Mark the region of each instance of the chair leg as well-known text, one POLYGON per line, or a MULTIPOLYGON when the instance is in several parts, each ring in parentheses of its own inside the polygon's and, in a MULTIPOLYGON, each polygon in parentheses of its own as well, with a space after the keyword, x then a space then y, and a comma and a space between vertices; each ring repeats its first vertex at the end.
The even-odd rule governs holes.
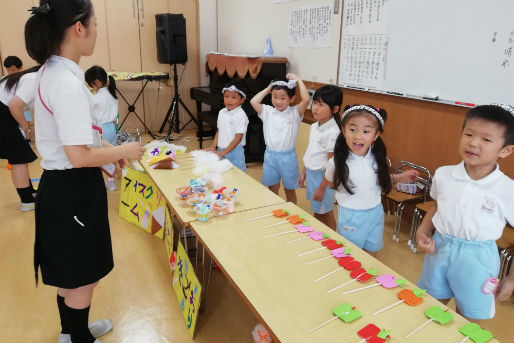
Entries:
POLYGON ((417 220, 418 209, 416 208, 415 208, 413 213, 413 217, 412 217, 410 233, 409 234, 409 238, 407 243, 410 248, 412 249, 412 242, 413 232, 414 232, 417 220))
POLYGON ((405 203, 400 203, 398 206, 398 208, 396 220, 396 237, 395 241, 398 243, 400 241, 400 237, 401 221, 403 210, 405 206, 405 203))

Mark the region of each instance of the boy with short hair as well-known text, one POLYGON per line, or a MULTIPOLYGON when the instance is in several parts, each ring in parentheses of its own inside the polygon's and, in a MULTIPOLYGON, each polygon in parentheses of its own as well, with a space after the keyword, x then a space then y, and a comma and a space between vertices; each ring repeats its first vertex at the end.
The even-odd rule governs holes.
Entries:
POLYGON ((16 56, 7 56, 4 60, 4 67, 6 68, 8 75, 18 72, 22 70, 22 62, 20 58, 16 56))
MULTIPOLYGON (((495 295, 488 286, 494 283, 499 271, 499 256, 495 241, 501 237, 506 221, 514 225, 514 181, 500 171, 497 163, 498 159, 508 157, 514 150, 514 107, 502 104, 478 106, 468 111, 465 118, 459 145, 459 153, 463 161, 459 165, 439 167, 434 176, 430 193, 437 205, 434 209, 427 212, 417 232, 416 239, 419 248, 426 252, 423 269, 417 285, 445 304, 454 296, 458 312, 471 321, 494 318, 495 310, 495 295), (433 228, 436 232, 431 236, 433 228)), ((510 297, 514 288, 514 271, 499 287, 499 301, 510 297)))

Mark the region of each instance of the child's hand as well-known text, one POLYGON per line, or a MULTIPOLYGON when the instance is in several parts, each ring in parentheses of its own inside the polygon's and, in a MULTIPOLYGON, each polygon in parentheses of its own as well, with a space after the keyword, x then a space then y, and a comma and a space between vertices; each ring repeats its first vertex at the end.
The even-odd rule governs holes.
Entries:
POLYGON ((420 251, 423 251, 429 254, 434 254, 436 250, 435 242, 431 237, 426 234, 419 231, 416 234, 416 240, 417 246, 420 251))
POLYGON ((416 181, 418 176, 419 176, 419 172, 413 169, 410 169, 398 174, 396 174, 396 182, 407 183, 416 181))
POLYGON ((298 179, 297 181, 297 185, 302 188, 306 187, 305 186, 304 181, 305 183, 306 174, 304 173, 302 173, 298 179))
POLYGON ((312 199, 316 201, 322 201, 326 191, 326 188, 319 187, 314 191, 312 199))
POLYGON ((137 142, 131 142, 129 143, 125 143, 122 145, 124 148, 124 154, 125 158, 133 160, 141 160, 142 157, 146 150, 144 146, 141 143, 137 142))
POLYGON ((119 161, 118 159, 118 164, 120 169, 123 169, 127 164, 125 159, 120 159, 119 161))
POLYGON ((514 278, 506 277, 500 284, 497 289, 496 291, 495 300, 498 301, 504 301, 509 299, 512 294, 514 290, 514 278))
POLYGON ((214 152, 217 150, 211 147, 207 147, 209 148, 203 148, 202 151, 209 151, 214 152))
POLYGON ((286 79, 291 80, 297 80, 297 82, 300 78, 297 75, 290 73, 289 72, 286 76, 286 79))
POLYGON ((212 151, 217 155, 218 155, 219 158, 224 158, 225 156, 225 154, 223 152, 219 151, 212 151))

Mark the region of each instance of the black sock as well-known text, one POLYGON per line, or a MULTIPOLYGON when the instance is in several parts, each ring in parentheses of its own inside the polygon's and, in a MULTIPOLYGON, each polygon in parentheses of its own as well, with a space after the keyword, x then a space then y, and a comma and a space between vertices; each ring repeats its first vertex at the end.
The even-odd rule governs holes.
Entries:
POLYGON ((35 202, 35 199, 32 194, 33 193, 32 188, 32 187, 28 186, 30 187, 20 188, 16 188, 22 203, 31 203, 35 202))
POLYGON ((69 334, 70 332, 69 328, 66 322, 64 305, 65 307, 64 299, 66 299, 58 294, 57 295, 57 302, 60 318, 62 330, 61 331, 62 334, 69 334))
POLYGON ((90 307, 82 309, 77 309, 71 308, 64 303, 65 317, 70 331, 71 337, 71 341, 74 343, 93 343, 95 340, 90 331, 88 325, 88 319, 90 307))

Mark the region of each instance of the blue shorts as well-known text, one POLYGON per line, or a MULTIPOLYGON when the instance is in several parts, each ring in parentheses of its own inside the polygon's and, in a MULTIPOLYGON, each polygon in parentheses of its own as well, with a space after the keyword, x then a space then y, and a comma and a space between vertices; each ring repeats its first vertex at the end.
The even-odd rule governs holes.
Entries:
POLYGON ((101 125, 102 129, 103 139, 113 145, 117 145, 116 142, 116 128, 114 123, 112 122, 106 122, 108 123, 104 123, 101 125))
MULTIPOLYGON (((244 149, 241 145, 237 145, 232 151, 225 155, 225 159, 226 157, 232 164, 240 169, 245 172, 246 172, 246 165, 245 160, 244 149)), ((218 148, 217 150, 221 152, 225 149, 218 148)))
POLYGON ((423 269, 417 286, 426 290, 429 294, 438 299, 448 299, 455 297, 456 306, 463 316, 474 319, 489 319, 494 317, 495 311, 495 303, 494 294, 482 294, 482 287, 488 278, 496 278, 498 274, 500 261, 497 247, 495 241, 469 241, 436 232, 433 237, 436 249, 435 254, 425 254, 423 269))
POLYGON ((263 172, 261 181, 266 186, 272 186, 280 183, 281 179, 285 189, 289 190, 293 190, 298 188, 297 182, 300 175, 296 151, 294 149, 287 151, 281 151, 279 152, 266 149, 264 157, 263 172))
POLYGON ((314 193, 321 183, 325 174, 325 170, 311 170, 306 167, 306 194, 307 200, 309 200, 311 204, 311 208, 314 213, 320 214, 324 214, 333 211, 335 198, 334 195, 335 191, 329 187, 326 188, 326 191, 322 201, 316 201, 312 199, 314 193))
POLYGON ((374 208, 363 210, 348 209, 338 205, 338 217, 337 232, 357 246, 362 249, 373 252, 376 252, 382 249, 383 245, 384 215, 385 214, 381 203, 374 208))

